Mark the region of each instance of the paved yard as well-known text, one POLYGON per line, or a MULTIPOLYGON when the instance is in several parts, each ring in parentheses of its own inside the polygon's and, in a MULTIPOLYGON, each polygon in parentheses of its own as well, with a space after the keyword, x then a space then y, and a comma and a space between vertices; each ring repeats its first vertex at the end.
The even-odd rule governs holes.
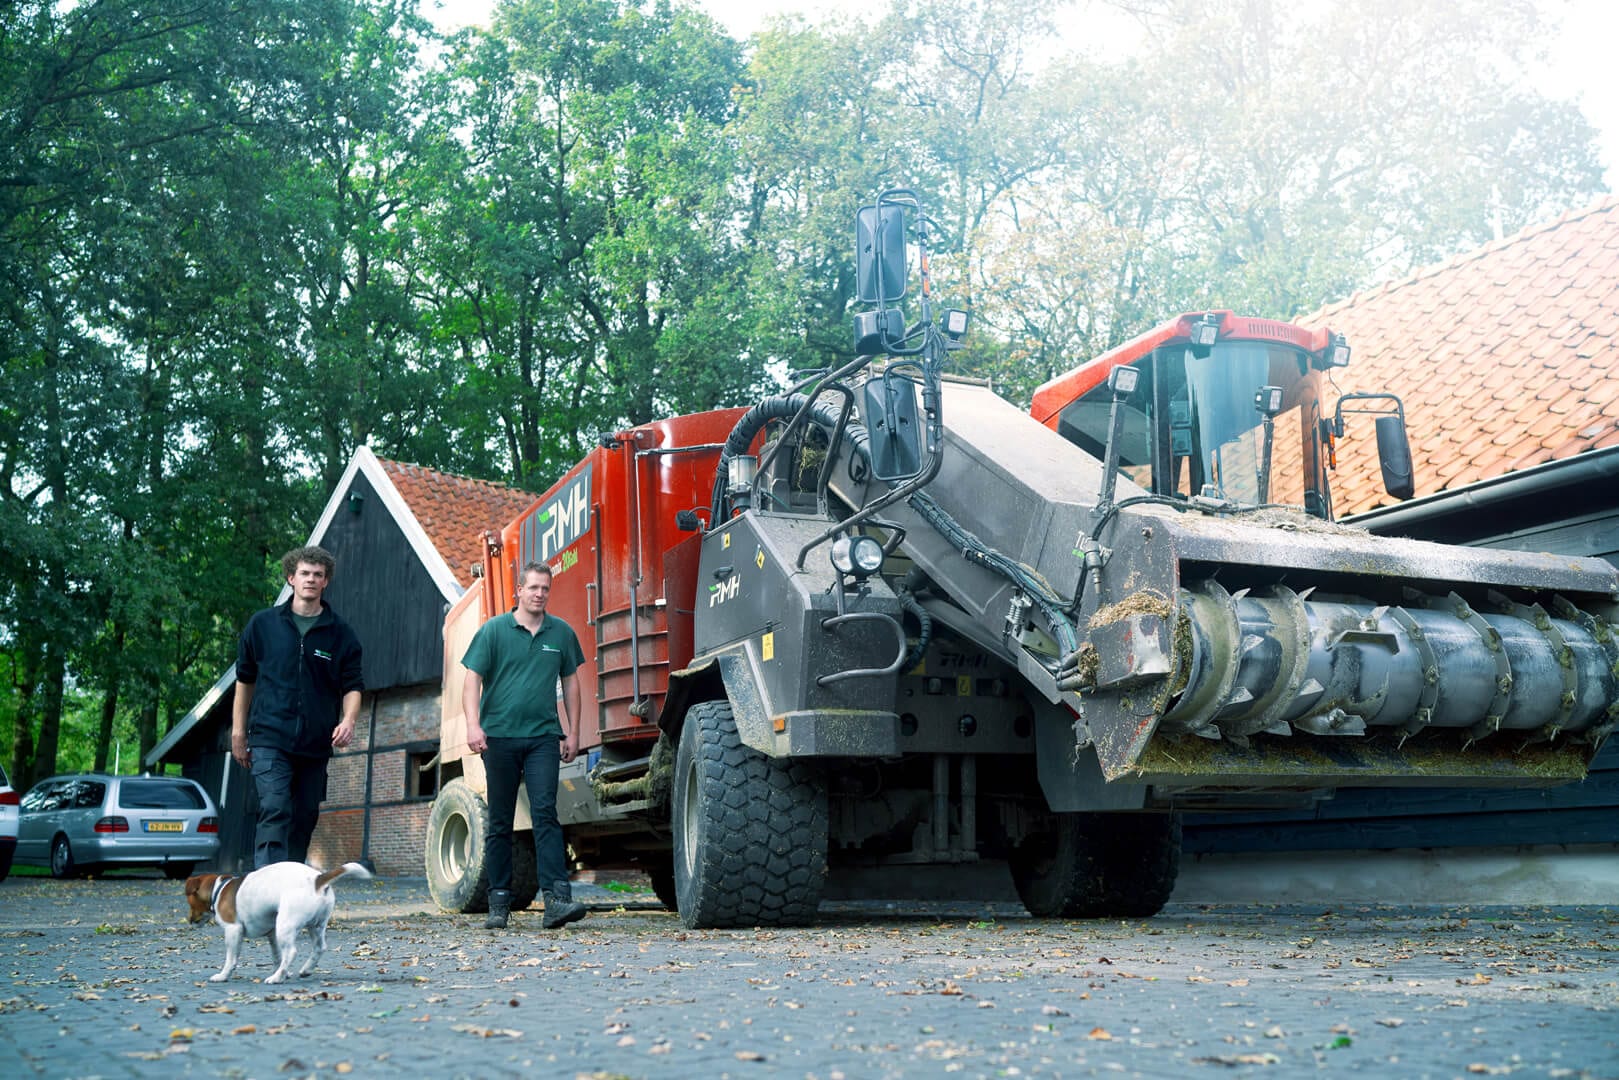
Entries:
POLYGON ((1175 905, 1153 921, 1121 923, 1036 921, 1005 905, 937 905, 920 912, 884 905, 833 905, 814 928, 690 932, 645 896, 580 887, 593 915, 560 933, 540 930, 538 912, 519 913, 508 933, 483 932, 480 918, 437 914, 420 880, 341 883, 329 953, 312 977, 275 987, 261 983, 271 966, 266 943, 250 943, 239 972, 225 985, 206 982, 223 958, 219 929, 184 924, 180 884, 145 876, 67 882, 14 877, 0 885, 0 1059, 20 1063, 9 1075, 266 1077, 367 1075, 625 1077, 905 1077, 1295 1075, 1333 1070, 1402 1077, 1619 1077, 1619 910, 1603 908, 1291 908, 1175 905))

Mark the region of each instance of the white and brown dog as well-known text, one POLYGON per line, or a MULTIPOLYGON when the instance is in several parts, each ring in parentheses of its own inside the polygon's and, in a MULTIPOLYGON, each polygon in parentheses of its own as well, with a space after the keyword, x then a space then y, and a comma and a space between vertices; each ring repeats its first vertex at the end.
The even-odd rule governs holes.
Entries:
POLYGON ((225 932, 226 954, 224 965, 209 981, 225 981, 236 967, 243 938, 268 937, 277 966, 265 983, 279 983, 287 976, 295 954, 298 933, 308 929, 313 949, 297 974, 307 976, 326 948, 326 929, 336 901, 331 883, 345 876, 369 879, 372 875, 357 862, 324 872, 300 862, 287 861, 266 866, 243 876, 204 874, 188 878, 185 889, 191 923, 201 922, 212 913, 225 932))

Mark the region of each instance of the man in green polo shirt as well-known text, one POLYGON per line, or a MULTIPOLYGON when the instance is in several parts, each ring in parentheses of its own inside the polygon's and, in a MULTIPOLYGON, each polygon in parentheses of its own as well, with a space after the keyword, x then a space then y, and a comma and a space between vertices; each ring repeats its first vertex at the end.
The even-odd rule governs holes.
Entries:
POLYGON ((585 917, 585 905, 572 901, 563 836, 556 809, 560 763, 573 760, 575 749, 568 735, 580 715, 581 695, 576 670, 585 659, 573 629, 546 611, 552 580, 550 568, 541 563, 529 563, 522 568, 514 611, 491 618, 478 630, 461 661, 467 670, 463 692, 468 748, 481 754, 486 773, 490 823, 484 850, 490 892, 487 929, 505 929, 511 912, 512 832, 519 784, 527 783, 538 876, 544 899, 543 928, 555 928, 585 917), (558 680, 564 717, 558 716, 558 680))

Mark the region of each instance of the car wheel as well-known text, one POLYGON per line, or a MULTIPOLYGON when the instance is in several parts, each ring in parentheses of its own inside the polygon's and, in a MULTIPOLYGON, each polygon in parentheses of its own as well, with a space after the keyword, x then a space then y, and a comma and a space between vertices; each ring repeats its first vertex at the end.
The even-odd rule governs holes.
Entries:
POLYGON ((190 877, 194 869, 194 865, 190 863, 171 863, 164 864, 163 869, 166 878, 170 880, 184 880, 190 877))
POLYGON ((8 877, 13 861, 14 852, 10 849, 0 853, 0 882, 3 882, 8 877))
POLYGON ((57 836, 53 841, 51 849, 50 867, 53 878, 64 879, 74 877, 78 871, 68 840, 65 836, 57 836))

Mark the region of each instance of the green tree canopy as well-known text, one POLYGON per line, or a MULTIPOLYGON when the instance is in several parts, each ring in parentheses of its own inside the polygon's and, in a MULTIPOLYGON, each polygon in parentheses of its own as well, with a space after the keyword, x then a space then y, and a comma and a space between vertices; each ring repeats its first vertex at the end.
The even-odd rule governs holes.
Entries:
POLYGON ((689 3, 672 0, 501 0, 491 27, 441 39, 409 0, 176 0, 22 0, 0 7, 0 663, 9 683, 0 700, 18 782, 54 766, 66 739, 94 741, 96 762, 132 733, 143 753, 229 661, 236 627, 277 585, 269 557, 301 541, 355 448, 543 490, 605 431, 675 413, 735 403, 852 356, 853 213, 885 187, 915 188, 931 211, 935 297, 973 309, 976 329, 954 362, 1014 396, 1179 311, 1221 307, 1286 318, 1588 200, 1601 189, 1590 127, 1573 106, 1540 95, 1524 76, 1546 32, 1534 0, 1282 5, 1274 0, 1156 0, 1037 9, 1003 0, 896 1, 860 20, 781 19, 741 43, 689 3), (1058 30, 1127 9, 1145 44, 1067 52, 1058 30))

